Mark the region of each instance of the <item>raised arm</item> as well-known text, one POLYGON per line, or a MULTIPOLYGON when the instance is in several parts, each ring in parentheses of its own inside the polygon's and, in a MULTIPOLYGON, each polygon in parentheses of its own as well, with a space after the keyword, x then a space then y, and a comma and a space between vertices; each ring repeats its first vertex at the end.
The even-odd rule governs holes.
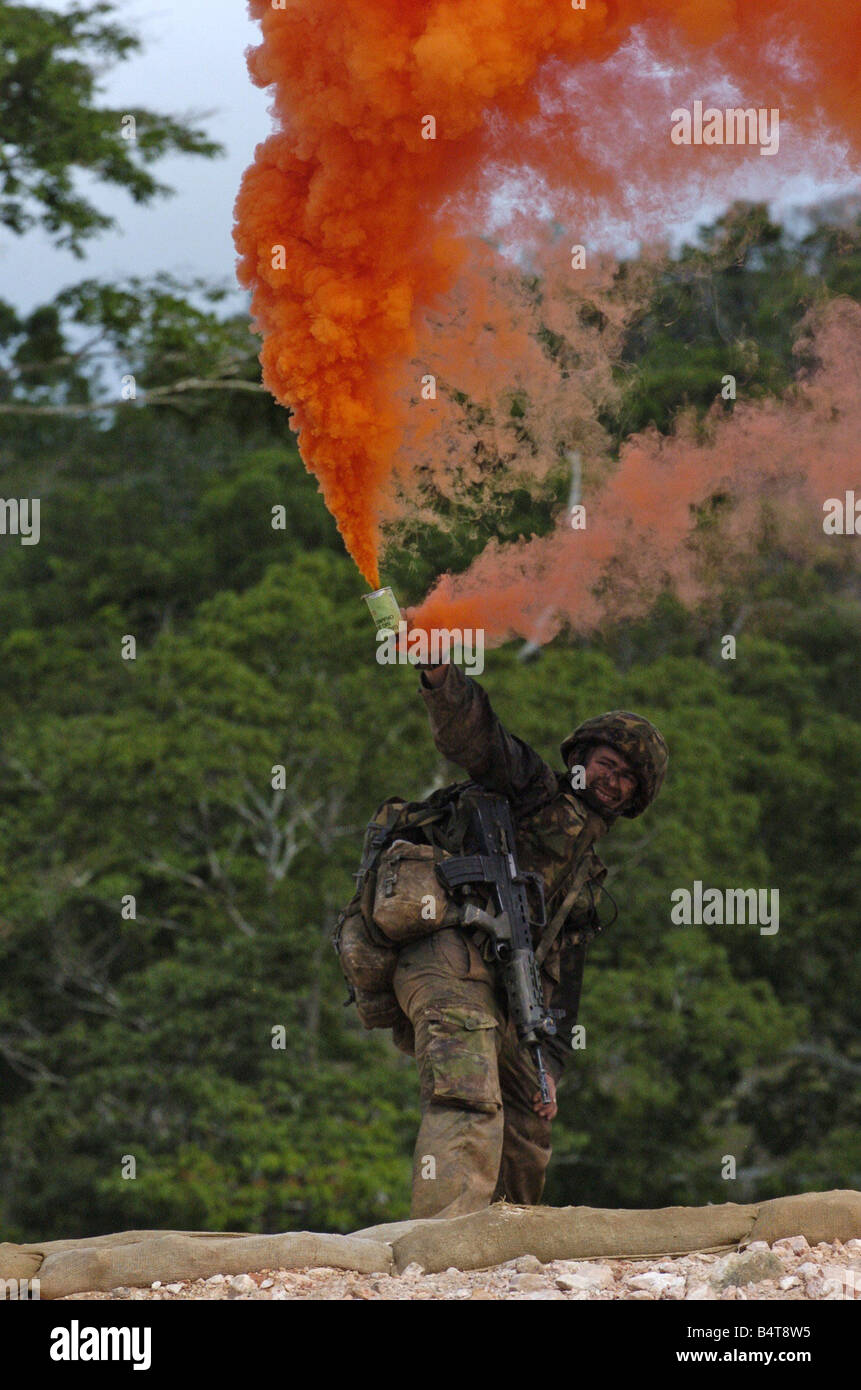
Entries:
POLYGON ((551 795, 556 786, 556 775, 548 763, 524 741, 507 732, 494 712, 486 692, 455 665, 442 665, 422 672, 421 693, 427 707, 433 739, 440 753, 466 770, 471 778, 491 790, 515 799, 544 789, 551 795))

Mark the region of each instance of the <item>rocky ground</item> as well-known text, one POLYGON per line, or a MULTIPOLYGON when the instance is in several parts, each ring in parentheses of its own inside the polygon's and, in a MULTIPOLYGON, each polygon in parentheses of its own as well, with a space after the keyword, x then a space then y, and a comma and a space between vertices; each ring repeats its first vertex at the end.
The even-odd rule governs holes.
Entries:
POLYGON ((771 1247, 759 1241, 743 1252, 726 1255, 697 1254, 660 1260, 555 1261, 544 1265, 531 1254, 492 1268, 465 1272, 452 1268, 439 1274, 426 1274, 415 1264, 397 1276, 361 1274, 328 1268, 263 1271, 233 1276, 218 1274, 207 1279, 70 1295, 68 1299, 115 1300, 249 1299, 288 1300, 588 1300, 795 1301, 861 1298, 861 1239, 810 1246, 804 1236, 797 1236, 777 1241, 771 1247))

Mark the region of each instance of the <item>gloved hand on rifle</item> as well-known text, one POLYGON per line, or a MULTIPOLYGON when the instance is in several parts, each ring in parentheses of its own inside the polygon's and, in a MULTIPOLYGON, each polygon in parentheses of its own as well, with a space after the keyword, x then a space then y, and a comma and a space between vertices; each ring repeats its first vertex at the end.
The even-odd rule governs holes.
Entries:
POLYGON ((556 1083, 548 1071, 547 1082, 551 1097, 551 1104, 542 1103, 540 1091, 536 1091, 533 1095, 533 1108, 539 1115, 548 1120, 553 1120, 558 1112, 558 1107, 556 1103, 556 1083))

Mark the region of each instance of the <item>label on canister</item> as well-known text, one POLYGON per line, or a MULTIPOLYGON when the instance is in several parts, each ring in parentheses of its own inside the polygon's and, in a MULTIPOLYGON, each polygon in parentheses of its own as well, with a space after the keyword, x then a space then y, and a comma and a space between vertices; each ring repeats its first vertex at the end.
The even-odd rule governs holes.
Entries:
POLYGON ((399 624, 402 620, 399 606, 391 587, 386 586, 364 596, 377 630, 387 629, 397 632, 399 624))

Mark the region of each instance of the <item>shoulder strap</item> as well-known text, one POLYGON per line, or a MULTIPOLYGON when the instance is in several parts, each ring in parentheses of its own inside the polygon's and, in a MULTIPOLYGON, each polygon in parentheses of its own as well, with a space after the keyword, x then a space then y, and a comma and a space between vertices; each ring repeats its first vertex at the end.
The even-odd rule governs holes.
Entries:
POLYGON ((563 901, 542 934, 541 940, 535 951, 535 960, 540 967, 559 934, 566 919, 588 875, 590 866, 590 850, 597 837, 597 827, 590 816, 585 825, 578 846, 578 855, 573 878, 563 901))

